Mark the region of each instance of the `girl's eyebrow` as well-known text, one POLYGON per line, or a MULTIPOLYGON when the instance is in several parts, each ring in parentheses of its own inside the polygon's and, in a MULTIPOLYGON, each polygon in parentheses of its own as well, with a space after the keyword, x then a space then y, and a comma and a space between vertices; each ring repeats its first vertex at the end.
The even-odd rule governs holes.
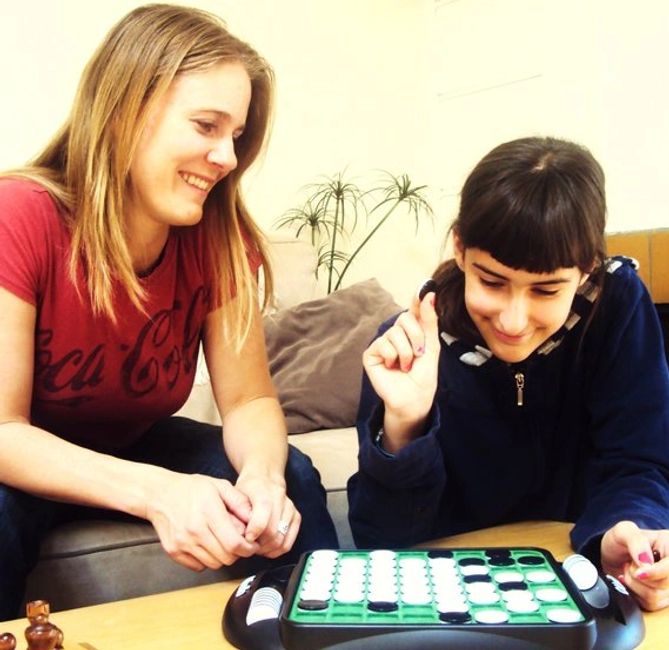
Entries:
MULTIPOLYGON (((472 262, 472 266, 484 273, 506 281, 510 280, 505 276, 492 270, 481 264, 476 262, 472 262)), ((549 285, 565 283, 569 283, 569 278, 557 277, 549 279, 531 283, 532 286, 549 285)))

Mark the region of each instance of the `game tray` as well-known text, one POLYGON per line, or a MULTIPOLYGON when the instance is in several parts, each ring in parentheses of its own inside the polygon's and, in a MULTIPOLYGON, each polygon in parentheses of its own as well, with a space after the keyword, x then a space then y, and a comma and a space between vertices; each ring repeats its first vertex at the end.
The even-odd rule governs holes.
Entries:
POLYGON ((227 604, 223 620, 224 635, 241 650, 390 650, 446 648, 453 650, 484 649, 545 650, 627 650, 636 647, 644 637, 643 619, 636 602, 612 576, 601 576, 586 558, 574 554, 561 566, 547 550, 534 547, 494 547, 437 549, 316 551, 302 555, 298 564, 263 572, 245 579, 227 604))

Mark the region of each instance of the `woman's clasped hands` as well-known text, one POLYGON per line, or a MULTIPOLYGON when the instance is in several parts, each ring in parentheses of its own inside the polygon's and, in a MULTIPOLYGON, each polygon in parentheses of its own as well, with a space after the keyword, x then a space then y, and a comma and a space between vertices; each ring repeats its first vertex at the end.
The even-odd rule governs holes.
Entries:
POLYGON ((173 560, 193 570, 216 569, 254 555, 275 558, 285 553, 292 547, 300 527, 300 515, 286 494, 284 476, 276 480, 250 473, 240 475, 236 485, 227 480, 198 474, 190 475, 161 470, 161 476, 147 496, 146 517, 156 529, 163 548, 173 560))

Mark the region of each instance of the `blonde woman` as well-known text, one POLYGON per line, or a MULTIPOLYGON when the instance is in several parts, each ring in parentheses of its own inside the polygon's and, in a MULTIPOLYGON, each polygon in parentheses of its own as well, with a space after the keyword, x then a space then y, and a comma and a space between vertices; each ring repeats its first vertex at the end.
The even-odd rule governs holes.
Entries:
POLYGON ((82 514, 81 507, 118 511, 150 521, 167 553, 179 563, 194 570, 217 568, 258 554, 267 558, 338 543, 319 479, 309 459, 288 447, 284 420, 269 375, 256 293, 255 272, 266 260, 261 237, 241 198, 240 179, 262 148, 268 131, 273 83, 271 68, 252 48, 229 33, 217 18, 196 9, 152 4, 132 11, 112 29, 85 69, 69 119, 45 150, 27 167, 0 177, 0 386, 0 576, 0 620, 16 617, 28 572, 35 563, 41 539, 56 522, 82 514), (223 429, 171 416, 185 401, 191 388, 200 341, 203 346, 223 429))

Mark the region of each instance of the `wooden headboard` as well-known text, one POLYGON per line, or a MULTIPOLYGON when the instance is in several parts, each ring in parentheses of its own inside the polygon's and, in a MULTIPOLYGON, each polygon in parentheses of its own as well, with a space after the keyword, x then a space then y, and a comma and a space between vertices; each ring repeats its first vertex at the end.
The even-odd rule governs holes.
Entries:
POLYGON ((669 229, 659 229, 607 234, 607 249, 609 255, 625 255, 636 259, 640 262, 639 274, 656 303, 669 303, 669 229))

